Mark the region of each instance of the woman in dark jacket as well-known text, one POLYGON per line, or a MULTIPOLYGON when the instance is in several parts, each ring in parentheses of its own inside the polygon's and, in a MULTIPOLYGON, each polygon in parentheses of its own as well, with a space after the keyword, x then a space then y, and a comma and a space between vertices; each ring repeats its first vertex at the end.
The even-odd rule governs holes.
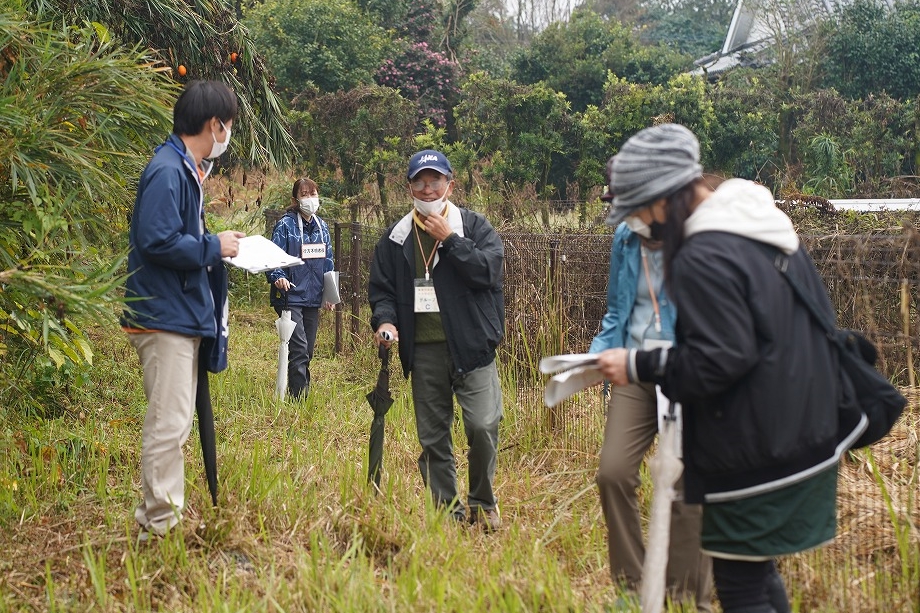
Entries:
POLYGON ((818 547, 834 538, 837 460, 858 432, 838 433, 839 384, 837 359, 827 339, 772 262, 779 252, 788 257, 789 271, 807 288, 832 320, 834 313, 823 284, 786 215, 777 208, 768 189, 749 181, 731 178, 713 191, 702 178, 697 137, 681 125, 665 124, 643 130, 630 138, 608 164, 611 193, 616 194, 608 224, 633 216, 643 221, 664 244, 666 282, 678 312, 675 347, 667 350, 610 349, 598 357, 606 378, 617 385, 638 381, 657 382, 670 400, 683 403, 684 475, 687 502, 703 502, 702 549, 713 558, 713 572, 719 600, 725 613, 788 613, 789 602, 774 562, 775 557, 818 547))
POLYGON ((323 302, 324 273, 334 270, 333 252, 328 224, 316 214, 319 207, 318 185, 309 178, 301 178, 293 183, 291 204, 274 227, 272 241, 290 255, 302 257, 303 265, 269 271, 266 275, 271 287, 270 303, 279 315, 283 309, 289 310, 296 327, 289 344, 288 375, 288 389, 291 399, 305 398, 308 394, 311 380, 310 365, 313 356, 319 321, 319 311, 322 306, 332 309, 333 305, 323 302))

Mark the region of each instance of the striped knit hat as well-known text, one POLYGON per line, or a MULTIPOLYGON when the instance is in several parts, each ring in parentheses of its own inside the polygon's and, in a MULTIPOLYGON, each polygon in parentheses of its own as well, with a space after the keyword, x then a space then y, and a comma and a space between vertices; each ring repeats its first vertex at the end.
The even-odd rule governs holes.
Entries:
POLYGON ((641 130, 626 141, 618 153, 609 159, 607 165, 609 191, 614 194, 611 210, 605 222, 609 225, 615 225, 659 198, 668 196, 701 175, 699 140, 690 130, 680 124, 662 124, 641 130))

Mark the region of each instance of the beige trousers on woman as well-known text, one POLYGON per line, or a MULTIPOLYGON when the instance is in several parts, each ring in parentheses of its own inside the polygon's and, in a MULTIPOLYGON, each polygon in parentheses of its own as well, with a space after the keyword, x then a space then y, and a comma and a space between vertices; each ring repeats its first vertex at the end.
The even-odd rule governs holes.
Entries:
MULTIPOLYGON (((655 387, 650 384, 632 384, 620 387, 613 387, 609 404, 599 468, 596 479, 608 531, 608 551, 612 577, 615 583, 632 590, 638 590, 641 580, 645 551, 639 514, 637 490, 640 484, 640 464, 653 442, 658 430, 655 387)), ((684 601, 695 600, 699 611, 711 612, 712 577, 711 560, 700 552, 701 506, 675 501, 672 506, 667 575, 668 592, 673 599, 684 601)))

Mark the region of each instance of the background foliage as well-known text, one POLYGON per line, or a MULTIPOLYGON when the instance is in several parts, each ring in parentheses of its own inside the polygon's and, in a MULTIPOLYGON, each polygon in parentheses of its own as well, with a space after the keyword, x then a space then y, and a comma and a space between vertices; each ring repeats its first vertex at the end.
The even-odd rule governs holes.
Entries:
POLYGON ((590 10, 576 10, 569 22, 552 24, 535 36, 531 44, 520 52, 513 62, 512 78, 526 84, 542 82, 549 87, 565 94, 575 111, 582 111, 590 104, 597 105, 602 102, 604 84, 609 73, 636 83, 664 84, 671 76, 691 68, 691 57, 676 52, 665 46, 642 44, 629 26, 605 19, 590 10))
POLYGON ((326 92, 350 89, 371 83, 374 75, 383 58, 389 41, 383 30, 371 20, 370 16, 349 0, 269 0, 246 12, 245 21, 255 42, 264 55, 267 67, 275 77, 277 89, 289 97, 300 93, 312 86, 326 92))
POLYGON ((0 203, 0 407, 20 406, 45 413, 67 402, 68 383, 85 379, 94 354, 81 325, 88 318, 107 319, 121 278, 121 262, 108 247, 114 231, 122 230, 131 195, 129 185, 146 160, 138 152, 152 148, 151 134, 165 134, 170 109, 163 103, 163 91, 175 91, 161 69, 137 70, 152 61, 145 49, 129 49, 115 43, 104 26, 97 23, 40 25, 28 14, 24 3, 0 10, 0 203))
POLYGON ((920 64, 917 51, 920 47, 920 3, 915 0, 902 0, 890 5, 883 0, 855 0, 841 9, 839 19, 823 24, 824 34, 828 39, 827 54, 824 59, 827 85, 835 88, 848 98, 861 98, 884 92, 896 98, 910 98, 920 94, 920 64))
POLYGON ((330 220, 390 222, 405 211, 404 163, 412 151, 429 146, 444 149, 453 161, 458 179, 454 200, 487 213, 498 226, 591 227, 601 222, 605 162, 631 134, 655 122, 678 121, 698 134, 707 171, 759 180, 781 197, 894 197, 916 195, 920 154, 920 56, 916 52, 917 1, 907 0, 889 7, 880 0, 859 0, 809 29, 775 41, 760 68, 735 69, 712 81, 692 72, 692 58, 719 48, 734 4, 723 0, 593 0, 566 12, 550 1, 509 4, 491 0, 332 0, 170 0, 140 4, 127 0, 68 3, 58 0, 3 0, 0 46, 4 104, 0 112, 0 237, 3 290, 0 294, 0 373, 18 404, 41 407, 41 388, 66 398, 67 382, 79 380, 92 352, 80 339, 84 319, 117 301, 125 225, 140 169, 168 132, 171 103, 189 78, 222 78, 238 91, 241 108, 230 153, 219 165, 241 179, 213 204, 231 206, 254 180, 258 189, 243 208, 284 205, 292 176, 308 174, 320 183, 324 212, 330 220))

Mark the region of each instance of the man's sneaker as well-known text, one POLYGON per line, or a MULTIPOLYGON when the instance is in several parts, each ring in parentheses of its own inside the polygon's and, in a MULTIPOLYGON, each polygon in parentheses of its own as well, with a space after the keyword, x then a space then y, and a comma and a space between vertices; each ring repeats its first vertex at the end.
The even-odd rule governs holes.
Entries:
POLYGON ((491 509, 473 508, 469 509, 471 511, 469 520, 471 524, 480 524, 485 532, 496 532, 501 526, 501 519, 498 507, 497 506, 491 509))

